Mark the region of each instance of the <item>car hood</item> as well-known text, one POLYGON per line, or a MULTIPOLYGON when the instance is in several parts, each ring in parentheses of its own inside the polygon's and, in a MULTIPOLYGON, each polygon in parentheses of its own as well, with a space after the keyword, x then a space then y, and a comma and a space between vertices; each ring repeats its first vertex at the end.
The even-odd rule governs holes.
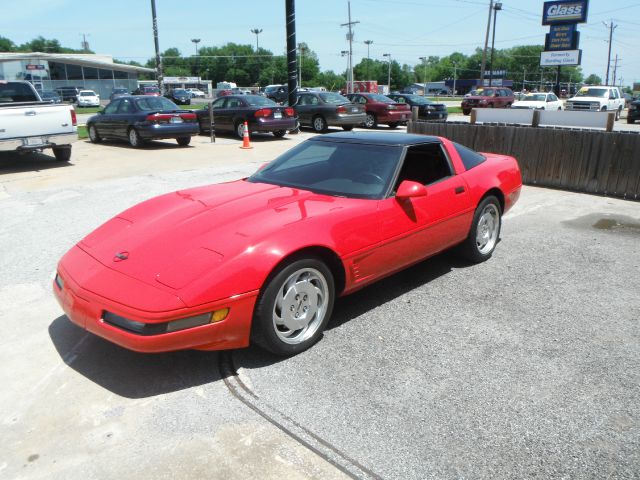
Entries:
POLYGON ((539 108, 545 106, 545 102, 543 101, 517 101, 513 103, 512 107, 514 107, 539 108))
POLYGON ((320 195, 308 191, 241 180, 166 194, 139 204, 113 218, 83 239, 78 246, 106 267, 151 285, 181 289, 200 276, 215 269, 272 235, 287 229, 304 230, 304 223, 329 213, 334 217, 340 211, 358 204, 358 200, 320 195))

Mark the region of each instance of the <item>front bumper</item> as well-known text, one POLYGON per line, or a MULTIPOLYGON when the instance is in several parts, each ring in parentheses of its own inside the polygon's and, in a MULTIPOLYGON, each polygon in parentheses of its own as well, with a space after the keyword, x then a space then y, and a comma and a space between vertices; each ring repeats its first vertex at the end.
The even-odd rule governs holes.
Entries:
POLYGON ((55 296, 67 316, 73 323, 90 332, 122 347, 139 352, 162 352, 186 349, 214 350, 248 347, 252 315, 258 292, 254 291, 194 307, 186 307, 177 297, 157 288, 107 268, 77 247, 73 247, 61 260, 52 287, 55 296), (107 312, 135 321, 153 325, 214 311, 222 308, 230 308, 227 318, 218 322, 177 331, 152 335, 137 334, 106 322, 103 318, 107 312), (145 300, 157 298, 159 307, 153 310, 145 300), (104 293, 95 291, 100 284, 113 291, 104 293), (143 309, 133 304, 137 301, 141 302, 143 309), (169 303, 178 307, 167 310, 169 303), (114 291, 118 301, 106 296, 114 296, 114 291))
POLYGON ((74 142, 78 141, 78 136, 74 126, 74 130, 73 132, 50 135, 37 136, 0 140, 0 151, 15 151, 13 150, 24 151, 37 150, 70 144, 74 142))

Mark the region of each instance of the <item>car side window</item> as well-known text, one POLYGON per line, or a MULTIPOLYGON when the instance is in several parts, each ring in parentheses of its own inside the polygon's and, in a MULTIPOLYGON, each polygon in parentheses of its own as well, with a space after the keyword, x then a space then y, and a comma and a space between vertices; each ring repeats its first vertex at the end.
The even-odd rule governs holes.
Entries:
POLYGON ((117 110, 121 102, 121 100, 117 100, 117 101, 112 102, 108 105, 105 107, 104 112, 106 114, 114 114, 117 110))
POLYGON ((399 103, 404 104, 406 103, 406 99, 403 97, 391 97, 395 102, 399 103))
POLYGON ((118 113, 120 114, 124 114, 133 112, 133 106, 130 100, 126 99, 120 100, 120 104, 118 108, 118 113))
POLYGON ((462 161, 467 171, 474 167, 482 163, 486 160, 486 157, 460 144, 453 142, 453 144, 462 161))
POLYGON ((367 99, 366 98, 362 96, 358 96, 357 99, 356 103, 365 104, 367 103, 367 99))
POLYGON ((223 108, 223 105, 226 99, 224 98, 220 98, 215 101, 214 100, 213 107, 214 109, 218 109, 223 108))
POLYGON ((432 143, 430 144, 412 146, 408 148, 407 152, 394 189, 396 191, 402 181, 407 180, 414 181, 426 185, 432 184, 448 177, 452 176, 452 169, 440 143, 432 143))
POLYGON ((239 99, 233 98, 231 99, 229 99, 227 103, 226 108, 237 108, 241 106, 242 106, 241 102, 239 99))
POLYGON ((314 96, 309 96, 309 101, 310 105, 317 105, 319 104, 319 100, 317 96, 313 95, 314 96))

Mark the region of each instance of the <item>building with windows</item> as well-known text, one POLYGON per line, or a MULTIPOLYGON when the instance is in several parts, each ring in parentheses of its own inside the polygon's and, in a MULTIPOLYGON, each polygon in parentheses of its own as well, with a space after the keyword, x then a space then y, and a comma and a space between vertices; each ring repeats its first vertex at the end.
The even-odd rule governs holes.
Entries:
POLYGON ((0 52, 0 80, 14 81, 19 80, 31 82, 39 90, 54 90, 60 87, 75 87, 92 90, 99 94, 101 98, 108 99, 114 88, 127 88, 130 92, 138 88, 138 77, 139 73, 156 74, 154 69, 114 63, 113 59, 110 55, 88 54, 68 54, 8 52, 0 52))

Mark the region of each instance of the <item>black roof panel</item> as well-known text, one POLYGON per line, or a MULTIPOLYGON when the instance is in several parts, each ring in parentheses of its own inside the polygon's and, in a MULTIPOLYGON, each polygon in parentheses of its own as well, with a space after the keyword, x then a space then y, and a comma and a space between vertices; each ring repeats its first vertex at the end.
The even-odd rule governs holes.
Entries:
POLYGON ((440 142, 438 137, 424 135, 400 133, 382 132, 352 132, 331 133, 323 135, 319 135, 310 139, 310 141, 345 142, 346 143, 360 143, 393 146, 407 146, 428 143, 436 143, 440 142))

